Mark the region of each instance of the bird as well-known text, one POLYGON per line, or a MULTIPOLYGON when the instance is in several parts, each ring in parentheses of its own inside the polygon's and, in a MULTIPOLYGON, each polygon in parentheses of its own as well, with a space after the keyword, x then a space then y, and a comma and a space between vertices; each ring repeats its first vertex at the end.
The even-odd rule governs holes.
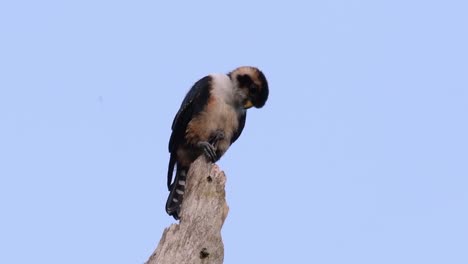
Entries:
POLYGON ((190 166, 199 156, 204 155, 213 163, 219 160, 233 143, 239 138, 245 126, 247 110, 253 107, 262 108, 268 99, 269 91, 267 79, 263 73, 258 68, 250 66, 241 66, 226 74, 218 73, 210 74, 197 81, 187 93, 172 123, 172 131, 169 141, 168 147, 170 155, 167 178, 167 185, 169 192, 165 208, 168 215, 172 216, 178 221, 185 190, 187 176, 190 166), (177 170, 173 181, 174 169, 177 170))

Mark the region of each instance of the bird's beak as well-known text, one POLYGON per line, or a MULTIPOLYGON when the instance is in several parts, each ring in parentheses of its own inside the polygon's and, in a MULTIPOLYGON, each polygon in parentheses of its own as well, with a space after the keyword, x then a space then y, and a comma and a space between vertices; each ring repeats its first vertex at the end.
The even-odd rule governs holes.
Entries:
POLYGON ((247 100, 244 105, 244 108, 247 109, 251 108, 253 106, 253 102, 252 104, 251 100, 247 100))

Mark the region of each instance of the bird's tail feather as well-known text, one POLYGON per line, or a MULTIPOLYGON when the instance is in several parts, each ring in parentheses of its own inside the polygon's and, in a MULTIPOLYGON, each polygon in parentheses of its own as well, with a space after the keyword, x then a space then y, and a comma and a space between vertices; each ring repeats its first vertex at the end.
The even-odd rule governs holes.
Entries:
POLYGON ((176 163, 175 155, 171 154, 170 157, 170 159, 168 169, 167 182, 167 186, 169 191, 171 190, 172 182, 172 178, 174 167, 176 163))
POLYGON ((167 200, 166 205, 166 212, 171 215, 177 220, 179 219, 180 208, 183 200, 183 196, 185 192, 186 180, 187 176, 188 168, 181 168, 177 166, 176 176, 174 181, 170 187, 170 193, 167 200))

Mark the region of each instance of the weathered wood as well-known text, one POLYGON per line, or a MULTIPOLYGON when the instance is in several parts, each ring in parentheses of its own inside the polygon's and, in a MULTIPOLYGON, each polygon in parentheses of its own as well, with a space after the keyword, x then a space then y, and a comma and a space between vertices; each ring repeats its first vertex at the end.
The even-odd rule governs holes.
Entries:
POLYGON ((225 199, 225 186, 226 178, 224 172, 220 171, 219 166, 207 162, 204 155, 195 161, 191 166, 188 175, 186 189, 180 215, 180 223, 171 225, 170 227, 165 229, 157 248, 146 263, 149 264, 219 264, 223 263, 224 255, 224 248, 221 236, 221 228, 227 216, 229 209, 225 199))

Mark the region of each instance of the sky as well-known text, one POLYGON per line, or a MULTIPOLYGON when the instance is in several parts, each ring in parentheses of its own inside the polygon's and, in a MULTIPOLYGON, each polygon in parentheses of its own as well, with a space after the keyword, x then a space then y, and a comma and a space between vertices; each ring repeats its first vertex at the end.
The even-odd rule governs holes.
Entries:
POLYGON ((275 2, 271 1, 199 1, 187 3, 146 1, 1 1, 0 11, 0 263, 144 263, 156 247, 164 228, 175 222, 165 212, 168 155, 167 147, 172 121, 185 94, 194 82, 210 73, 226 73, 241 65, 260 67, 268 79, 270 90, 269 99, 263 109, 249 109, 245 131, 218 164, 227 174, 227 199, 230 211, 222 231, 225 248, 225 263, 357 263, 361 264, 468 263, 468 19, 467 1, 384 1, 348 0, 275 2))

